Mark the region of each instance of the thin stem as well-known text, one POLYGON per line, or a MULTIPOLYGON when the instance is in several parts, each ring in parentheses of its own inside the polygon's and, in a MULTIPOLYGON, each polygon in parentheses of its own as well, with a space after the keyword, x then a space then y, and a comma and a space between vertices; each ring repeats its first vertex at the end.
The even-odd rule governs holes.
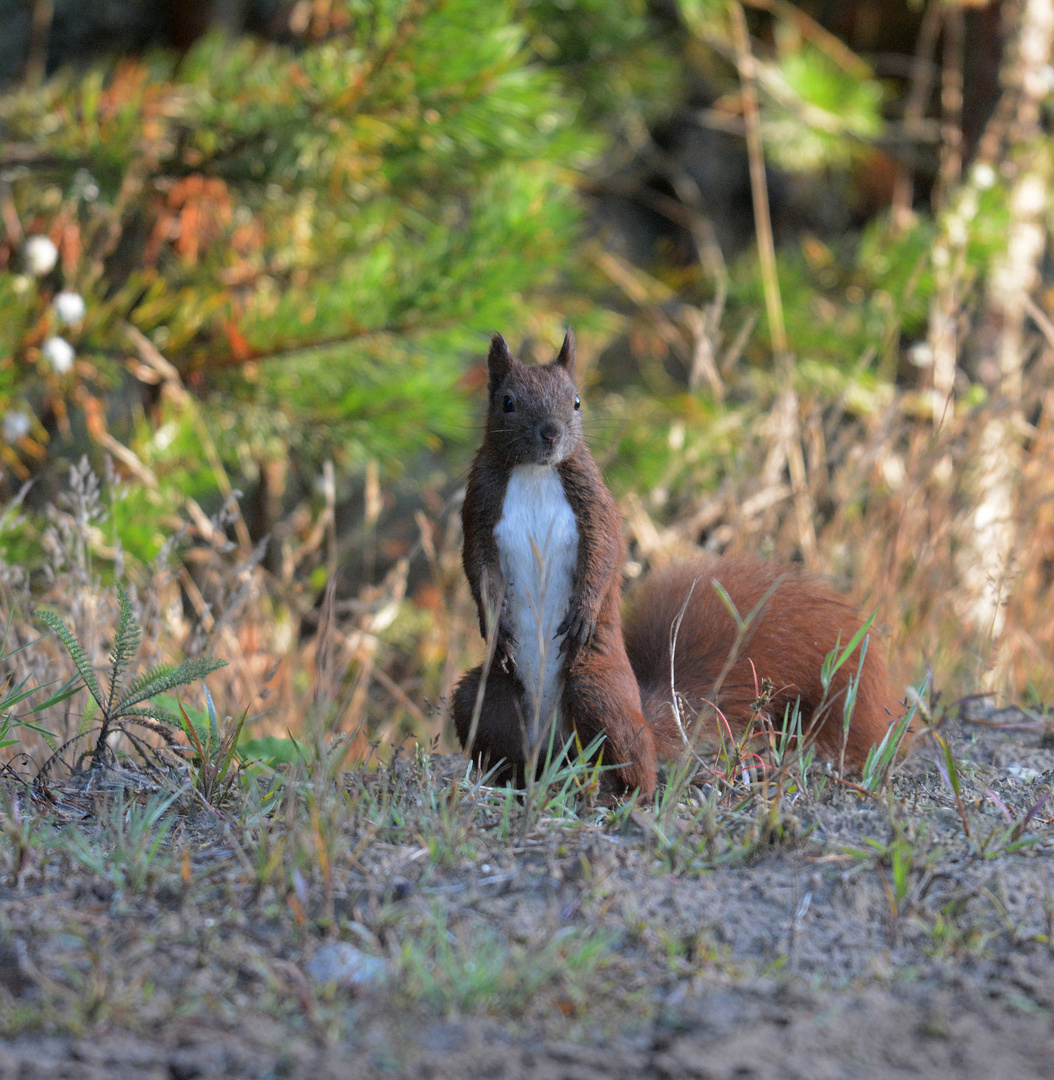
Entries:
POLYGON ((741 93, 755 224, 765 299, 774 353, 782 375, 789 375, 790 361, 777 270, 761 135, 759 110, 755 76, 755 62, 751 50, 745 17, 741 3, 734 0, 730 6, 736 61, 741 84, 741 93))
POLYGON ((942 68, 941 103, 941 159, 937 187, 934 197, 934 206, 937 211, 943 206, 946 197, 960 181, 962 169, 962 134, 963 74, 965 35, 963 9, 958 5, 952 4, 944 7, 944 62, 942 68))
POLYGON ((776 409, 780 455, 786 462, 791 478, 799 540, 806 563, 814 564, 817 545, 805 463, 801 445, 798 401, 793 384, 793 360, 789 350, 778 276, 762 144, 755 69, 743 7, 739 0, 732 0, 730 7, 736 61, 740 79, 755 225, 766 306, 776 367, 783 386, 776 409))
MULTIPOLYGON (((904 108, 903 127, 907 139, 914 140, 923 121, 932 85, 934 67, 933 60, 945 5, 939 0, 929 0, 920 28, 911 70, 910 87, 904 108)), ((898 167, 892 200, 891 215, 894 230, 901 232, 910 224, 914 190, 913 166, 903 161, 898 167)), ((906 153, 914 157, 915 147, 913 142, 906 153)))

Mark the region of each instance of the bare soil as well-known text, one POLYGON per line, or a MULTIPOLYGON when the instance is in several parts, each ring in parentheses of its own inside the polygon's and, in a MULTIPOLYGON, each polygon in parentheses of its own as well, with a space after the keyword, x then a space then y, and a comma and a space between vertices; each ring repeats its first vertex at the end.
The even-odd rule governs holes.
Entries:
POLYGON ((523 830, 493 794, 466 784, 459 759, 423 759, 344 778, 344 795, 299 819, 288 800, 265 820, 183 812, 140 885, 114 862, 119 845, 63 805, 6 812, 0 907, 0 1078, 387 1077, 442 1078, 850 1078, 855 1077, 1046 1078, 1054 1076, 1054 756, 1045 724, 1029 714, 975 709, 974 718, 945 725, 960 784, 958 801, 939 748, 921 746, 878 799, 811 767, 806 790, 784 790, 777 801, 748 794, 705 812, 701 793, 673 813, 582 808, 576 821, 543 816, 523 830), (71 837, 108 845, 109 861, 93 868, 71 837), (309 851, 330 830, 328 877, 309 851), (259 869, 270 853, 278 870, 259 869))

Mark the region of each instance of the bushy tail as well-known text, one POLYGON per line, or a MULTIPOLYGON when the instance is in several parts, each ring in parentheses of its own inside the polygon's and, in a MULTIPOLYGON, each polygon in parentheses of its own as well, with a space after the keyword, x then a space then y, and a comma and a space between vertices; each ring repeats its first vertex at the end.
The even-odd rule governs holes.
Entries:
POLYGON ((750 558, 699 558, 651 573, 632 593, 623 623, 625 646, 640 686, 643 711, 662 757, 676 757, 684 743, 671 706, 671 633, 678 620, 673 668, 673 685, 688 707, 681 711, 690 738, 706 743, 718 741, 721 726, 738 738, 760 711, 777 730, 782 726, 787 707, 799 700, 802 729, 813 734, 820 752, 837 758, 845 737, 845 764, 859 767, 900 712, 878 635, 868 633, 864 664, 860 670, 860 645, 835 673, 825 691, 821 680, 826 656, 839 644, 844 650, 865 622, 853 606, 820 580, 788 566, 750 558), (844 705, 850 679, 860 676, 849 732, 843 736, 844 705), (721 585, 746 627, 739 627, 714 581, 721 585))

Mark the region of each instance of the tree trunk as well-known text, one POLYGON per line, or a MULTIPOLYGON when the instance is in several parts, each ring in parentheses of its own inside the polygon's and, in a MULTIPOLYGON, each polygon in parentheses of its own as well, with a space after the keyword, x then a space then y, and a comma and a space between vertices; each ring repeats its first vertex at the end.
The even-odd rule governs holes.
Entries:
POLYGON ((978 629, 991 635, 992 650, 986 682, 989 689, 1001 690, 1008 670, 1004 637, 1004 600, 1012 583, 1016 530, 1016 490, 1022 466, 1022 387, 1027 348, 1024 320, 1026 305, 1039 280, 1038 268, 1046 246, 1046 213, 1051 159, 1039 121, 1042 102, 1049 92, 1051 50, 1054 37, 1054 3, 1050 0, 1025 0, 1016 13, 1018 32, 1002 68, 1003 93, 1017 97, 1016 115, 1008 134, 1007 160, 1015 167, 1011 184, 1006 249, 990 272, 984 312, 999 378, 980 437, 972 487, 977 499, 971 518, 971 542, 963 558, 971 620, 978 629))

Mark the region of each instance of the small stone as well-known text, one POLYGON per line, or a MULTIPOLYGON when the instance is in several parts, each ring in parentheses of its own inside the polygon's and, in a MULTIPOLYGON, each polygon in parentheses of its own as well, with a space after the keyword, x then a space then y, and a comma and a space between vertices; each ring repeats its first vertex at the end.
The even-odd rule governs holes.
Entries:
POLYGON ((303 969, 311 979, 320 984, 333 984, 345 988, 362 987, 378 983, 387 977, 389 964, 386 960, 368 954, 346 942, 331 942, 321 946, 303 969))

